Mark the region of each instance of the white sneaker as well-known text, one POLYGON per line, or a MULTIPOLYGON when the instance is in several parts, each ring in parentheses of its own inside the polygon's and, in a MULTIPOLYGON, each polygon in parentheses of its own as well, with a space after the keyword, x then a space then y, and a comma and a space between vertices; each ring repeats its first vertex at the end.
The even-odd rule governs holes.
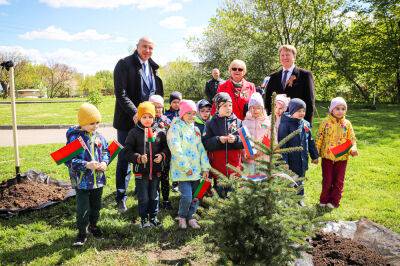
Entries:
POLYGON ((319 206, 322 207, 326 207, 327 204, 320 203, 319 206))
POLYGON ((186 229, 187 227, 186 219, 184 218, 179 218, 179 228, 182 229, 186 229))
POLYGON ((190 219, 188 222, 190 227, 194 228, 192 229, 197 229, 201 228, 196 219, 190 219))
POLYGON ((328 203, 325 205, 329 208, 334 209, 335 207, 333 204, 329 203, 328 203))

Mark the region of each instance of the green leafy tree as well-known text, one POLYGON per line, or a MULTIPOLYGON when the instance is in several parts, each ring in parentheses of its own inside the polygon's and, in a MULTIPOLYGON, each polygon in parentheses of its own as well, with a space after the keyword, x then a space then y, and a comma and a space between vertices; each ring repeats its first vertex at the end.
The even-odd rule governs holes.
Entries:
POLYGON ((160 70, 160 77, 162 78, 164 85, 164 93, 167 97, 172 91, 180 91, 185 99, 190 99, 197 100, 203 98, 204 85, 208 76, 200 65, 189 61, 185 59, 176 59, 178 60, 169 63, 160 70))
POLYGON ((110 71, 106 70, 102 70, 97 72, 96 71, 95 78, 99 80, 101 84, 102 89, 101 87, 102 94, 107 95, 112 95, 114 92, 114 88, 113 73, 110 71))
MULTIPOLYGON (((270 156, 268 160, 263 159, 257 160, 257 168, 268 178, 264 181, 256 182, 232 176, 228 178, 219 173, 219 181, 222 185, 233 189, 228 194, 227 198, 221 199, 216 196, 205 201, 210 207, 205 218, 208 225, 209 239, 217 248, 224 258, 230 260, 235 264, 258 265, 287 265, 300 256, 301 251, 308 249, 306 238, 313 234, 316 211, 314 207, 302 207, 298 204, 302 197, 297 194, 297 190, 294 186, 293 172, 289 171, 281 156, 282 153, 296 152, 301 151, 303 147, 281 148, 283 144, 300 132, 296 131, 277 144, 273 143, 268 147, 261 143, 257 144, 258 150, 270 156)), ((272 115, 271 139, 273 139, 275 119, 272 115)), ((243 172, 229 165, 229 167, 241 176, 243 172)))

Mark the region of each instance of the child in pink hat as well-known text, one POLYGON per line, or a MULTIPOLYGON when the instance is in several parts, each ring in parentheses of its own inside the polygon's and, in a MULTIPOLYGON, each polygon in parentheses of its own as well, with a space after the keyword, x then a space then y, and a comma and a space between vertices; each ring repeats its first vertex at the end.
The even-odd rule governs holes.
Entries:
POLYGON ((191 228, 201 228, 193 216, 199 205, 199 201, 193 198, 193 194, 198 186, 201 179, 208 180, 209 171, 211 167, 208 160, 207 154, 202 143, 200 130, 194 126, 194 120, 196 116, 196 104, 190 100, 182 100, 179 105, 179 117, 173 120, 167 135, 167 140, 169 148, 171 152, 170 176, 174 182, 178 182, 178 187, 181 194, 178 213, 179 223, 179 228, 186 229, 188 223, 191 228))

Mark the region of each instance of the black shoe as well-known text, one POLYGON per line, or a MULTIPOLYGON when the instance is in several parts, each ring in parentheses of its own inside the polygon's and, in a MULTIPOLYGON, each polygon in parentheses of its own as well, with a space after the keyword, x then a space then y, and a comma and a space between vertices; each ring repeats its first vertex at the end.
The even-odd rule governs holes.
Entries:
POLYGON ((150 220, 150 224, 155 227, 157 227, 161 225, 161 221, 160 223, 158 219, 157 218, 157 217, 152 218, 150 220))
POLYGON ((89 231, 94 237, 98 238, 102 237, 103 234, 101 229, 98 227, 94 225, 92 226, 91 224, 89 227, 89 231))
POLYGON ((73 242, 73 246, 77 247, 82 246, 84 245, 87 239, 87 238, 86 234, 78 234, 78 235, 74 243, 73 242))
POLYGON ((127 211, 126 201, 124 200, 122 200, 117 203, 117 208, 119 212, 123 213, 127 211))
POLYGON ((170 201, 163 201, 162 204, 162 208, 168 210, 173 210, 173 209, 172 205, 170 201))
POLYGON ((149 222, 147 218, 142 218, 141 221, 141 226, 139 227, 144 228, 146 228, 151 227, 151 223, 149 222))

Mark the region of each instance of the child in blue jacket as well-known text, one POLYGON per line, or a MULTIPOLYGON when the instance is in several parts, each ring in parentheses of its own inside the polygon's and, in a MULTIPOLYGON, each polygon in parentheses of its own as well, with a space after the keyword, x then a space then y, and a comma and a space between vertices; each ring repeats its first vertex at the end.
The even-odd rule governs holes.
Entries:
MULTIPOLYGON (((308 169, 308 155, 309 153, 313 164, 318 164, 318 154, 314 140, 312 137, 310 123, 304 119, 305 116, 306 106, 305 102, 298 98, 294 98, 289 102, 288 111, 282 116, 278 131, 278 141, 280 141, 290 134, 300 128, 301 132, 283 145, 282 148, 287 148, 300 146, 304 149, 300 152, 284 153, 282 156, 288 165, 290 170, 297 174, 300 177, 305 177, 305 174, 308 169)), ((299 195, 304 195, 304 187, 300 188, 299 195)), ((297 185, 302 186, 302 182, 298 182, 297 185)))
POLYGON ((66 135, 67 139, 67 144, 81 137, 86 146, 83 152, 78 154, 66 163, 69 169, 69 173, 72 185, 76 191, 76 200, 77 210, 76 220, 78 231, 78 236, 72 246, 80 246, 84 245, 87 239, 87 230, 95 237, 102 237, 102 230, 97 226, 101 204, 103 187, 106 183, 106 178, 105 173, 110 158, 107 141, 97 130, 101 121, 101 116, 99 111, 93 104, 85 103, 80 106, 78 113, 78 118, 79 126, 70 127, 67 131, 66 135))

